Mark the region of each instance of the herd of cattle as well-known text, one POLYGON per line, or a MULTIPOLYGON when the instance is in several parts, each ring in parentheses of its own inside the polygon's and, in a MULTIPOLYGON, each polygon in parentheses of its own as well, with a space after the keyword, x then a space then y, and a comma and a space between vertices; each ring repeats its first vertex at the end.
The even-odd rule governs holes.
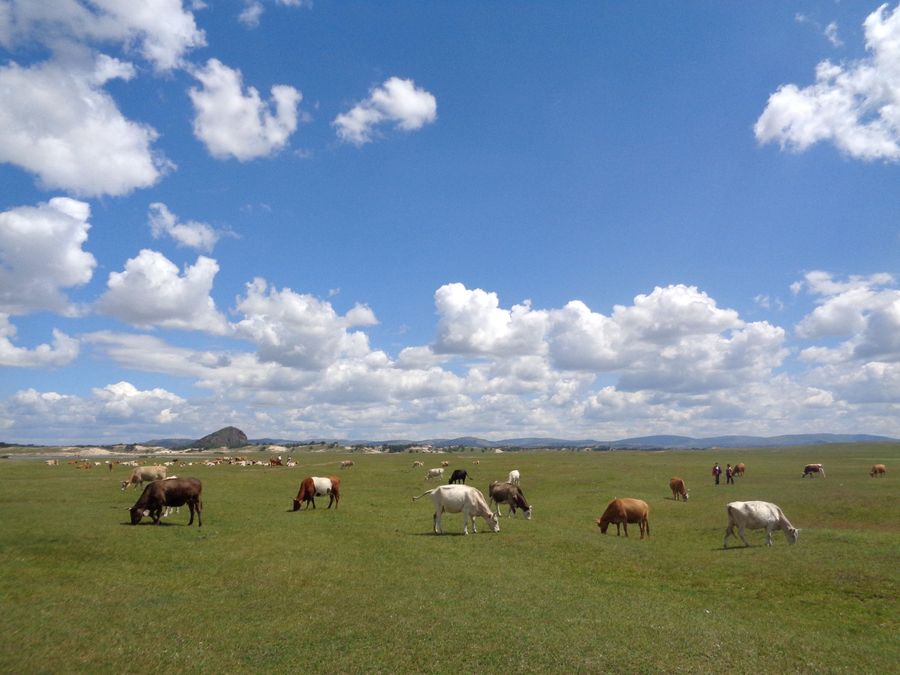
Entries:
MULTIPOLYGON (((468 534, 470 523, 473 533, 477 532, 475 521, 477 517, 484 519, 491 531, 498 532, 502 505, 508 505, 508 516, 514 516, 521 509, 528 521, 532 518, 533 508, 526 499, 520 487, 521 476, 518 470, 510 471, 505 481, 490 482, 487 500, 481 491, 464 483, 470 477, 465 469, 454 469, 449 484, 441 485, 414 497, 413 501, 429 495, 434 505, 433 532, 442 534, 442 513, 462 513, 464 521, 463 533, 468 534)), ((168 476, 168 465, 153 466, 135 466, 127 479, 121 482, 121 490, 148 483, 138 500, 129 510, 133 526, 149 515, 156 524, 173 508, 187 505, 190 511, 190 526, 197 516, 198 527, 202 527, 202 483, 197 479, 168 476)), ((723 543, 725 549, 735 529, 745 545, 750 546, 744 535, 745 529, 765 529, 767 545, 772 546, 772 534, 777 528, 783 531, 789 544, 795 544, 800 534, 777 505, 762 500, 727 503, 728 522, 723 543)), ((610 525, 615 523, 618 537, 622 530, 628 536, 628 524, 638 524, 641 539, 650 535, 649 518, 649 505, 643 500, 631 498, 616 498, 609 503, 600 518, 595 521, 604 535, 610 525)), ((316 508, 315 497, 329 496, 328 508, 338 508, 341 495, 341 478, 333 476, 309 476, 302 480, 291 510, 296 511, 303 506, 316 508)), ((683 479, 673 476, 668 483, 674 500, 688 501, 689 494, 683 479)), ((822 464, 807 464, 801 477, 820 475, 824 478, 826 474, 822 464)), ((441 478, 449 462, 443 461, 441 467, 426 470, 425 479, 441 478)), ((869 473, 872 478, 886 475, 885 464, 874 464, 869 473)), ((339 462, 342 469, 350 468, 355 464, 350 459, 339 462)), ((746 466, 738 463, 735 468, 743 476, 746 466)), ((45 460, 48 465, 58 465, 57 460, 45 460)), ((424 465, 418 460, 413 463, 414 468, 424 465)), ((283 465, 279 456, 276 466, 283 465)))

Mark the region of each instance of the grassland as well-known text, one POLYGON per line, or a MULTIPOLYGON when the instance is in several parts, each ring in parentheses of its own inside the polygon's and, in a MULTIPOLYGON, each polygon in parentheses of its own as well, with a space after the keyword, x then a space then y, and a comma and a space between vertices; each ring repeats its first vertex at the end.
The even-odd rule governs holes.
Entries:
MULTIPOLYGON (((503 518, 500 532, 461 536, 461 515, 445 515, 443 537, 431 534, 431 501, 409 499, 430 487, 410 455, 352 455, 356 467, 340 472, 336 463, 347 454, 299 454, 297 468, 192 467, 188 473, 204 481, 204 527, 187 527, 186 509, 161 526, 129 526, 126 511, 138 494, 118 490, 127 469, 85 471, 20 459, 0 460, 0 673, 259 672, 320 671, 343 673, 450 672, 580 672, 891 673, 900 665, 898 591, 900 572, 900 445, 852 445, 741 451, 471 454, 445 455, 453 467, 468 468, 480 490, 515 467, 522 472, 522 488, 536 509, 533 521, 503 518), (801 533, 799 544, 789 547, 780 532, 769 549, 761 532, 750 533, 751 548, 721 549, 727 501, 757 498, 778 503, 801 533), (614 496, 639 496, 650 503, 651 538, 601 536, 593 520, 614 496), (338 510, 288 512, 302 476, 341 473, 345 493, 338 510), (733 486, 713 486, 709 471, 714 461, 747 463, 747 475, 733 486), (671 475, 683 476, 692 494, 688 503, 673 501, 666 485, 671 475), (802 465, 808 461, 824 462, 828 478, 800 479, 802 465), (887 477, 873 480, 866 473, 874 461, 888 464, 887 477)), ((418 456, 434 467, 438 457, 418 456)))

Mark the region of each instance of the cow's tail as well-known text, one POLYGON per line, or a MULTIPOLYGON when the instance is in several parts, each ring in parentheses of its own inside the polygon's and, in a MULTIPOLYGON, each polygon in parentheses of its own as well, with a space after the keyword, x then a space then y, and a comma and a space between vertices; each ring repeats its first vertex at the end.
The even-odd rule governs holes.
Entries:
POLYGON ((432 494, 437 488, 434 488, 434 489, 427 491, 424 493, 418 496, 412 498, 413 502, 424 496, 432 494))

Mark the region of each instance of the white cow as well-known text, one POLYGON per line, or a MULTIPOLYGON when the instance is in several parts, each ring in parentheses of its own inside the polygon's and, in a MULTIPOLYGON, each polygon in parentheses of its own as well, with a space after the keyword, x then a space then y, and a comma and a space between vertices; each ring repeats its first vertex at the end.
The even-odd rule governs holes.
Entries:
POLYGON ((507 482, 513 485, 518 485, 520 480, 520 475, 519 470, 515 469, 510 471, 508 475, 507 482))
POLYGON ((444 470, 443 468, 433 468, 427 470, 426 477, 426 481, 436 477, 439 478, 443 476, 444 470))
POLYGON ((474 487, 457 484, 439 486, 413 498, 413 502, 426 495, 431 495, 435 510, 433 518, 434 533, 442 534, 442 524, 441 519, 443 512, 456 513, 462 512, 464 517, 464 527, 463 534, 467 536, 469 523, 471 521, 473 534, 477 532, 475 524, 475 516, 481 516, 494 533, 500 530, 499 521, 488 505, 482 493, 474 487))
POLYGON ((774 529, 779 528, 783 530, 789 544, 795 544, 798 538, 800 530, 793 527, 779 507, 772 503, 761 501, 749 501, 745 502, 734 502, 727 504, 727 508, 729 521, 723 542, 723 548, 727 548, 727 539, 734 534, 733 528, 737 526, 739 536, 746 546, 750 545, 744 535, 744 529, 766 529, 766 542, 767 546, 772 546, 772 533, 774 529))
POLYGON ((121 488, 123 491, 128 487, 132 485, 142 485, 143 482, 161 479, 165 479, 167 474, 167 467, 163 466, 147 466, 145 467, 137 467, 133 469, 131 474, 127 480, 122 481, 121 488))

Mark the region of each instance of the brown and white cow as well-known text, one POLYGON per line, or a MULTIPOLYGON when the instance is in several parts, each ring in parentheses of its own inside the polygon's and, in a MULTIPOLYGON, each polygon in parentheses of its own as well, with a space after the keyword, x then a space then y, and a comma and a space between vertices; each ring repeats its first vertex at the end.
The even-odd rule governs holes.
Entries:
POLYGON ((526 520, 530 520, 533 514, 532 507, 525 499, 524 495, 519 487, 508 482, 494 481, 489 486, 489 503, 496 503, 497 507, 497 518, 501 516, 500 509, 500 505, 505 503, 509 506, 508 515, 516 516, 517 508, 522 509, 525 515, 526 520))
POLYGON ((350 468, 354 466, 354 462, 351 460, 342 460, 340 464, 340 468, 343 469, 350 468))
POLYGON ((876 464, 871 467, 870 474, 871 477, 882 476, 886 475, 886 468, 884 464, 876 464))
POLYGON ((649 537, 649 506, 645 501, 631 498, 616 498, 608 504, 603 514, 596 522, 602 534, 606 534, 609 524, 613 523, 617 524, 617 537, 620 533, 620 525, 623 527, 627 538, 627 523, 638 523, 640 530, 640 538, 643 539, 645 534, 649 537))
POLYGON ((463 534, 467 535, 470 521, 473 533, 477 533, 474 517, 479 516, 484 519, 493 532, 498 532, 500 528, 498 519, 488 505, 482 493, 474 487, 456 484, 439 486, 413 498, 413 502, 426 495, 430 495, 434 504, 433 529, 436 534, 442 534, 442 528, 441 517, 444 512, 455 513, 462 512, 464 517, 464 527, 463 534))
POLYGON ((743 477, 745 472, 746 467, 744 463, 737 463, 734 467, 733 472, 733 476, 739 476, 743 477))
POLYGON ((450 464, 448 460, 443 460, 441 463, 441 467, 449 467, 449 463, 450 464))
POLYGON ((823 465, 821 464, 807 464, 804 469, 804 474, 800 477, 805 477, 809 475, 814 478, 816 474, 821 474, 824 479, 826 476, 823 465))
POLYGON ((669 482, 669 486, 675 500, 683 499, 684 501, 688 501, 689 495, 684 482, 680 477, 672 477, 669 482))
POLYGON ((311 476, 305 478, 301 481, 300 488, 296 497, 293 501, 293 511, 299 510, 305 501, 307 511, 311 503, 315 510, 316 507, 314 497, 329 495, 329 504, 327 508, 331 508, 333 503, 336 510, 340 499, 340 478, 333 476, 325 477, 311 476))
POLYGON ((167 475, 167 466, 157 466, 135 467, 132 471, 128 479, 121 482, 121 487, 122 491, 133 485, 141 485, 145 482, 165 479, 167 475))

